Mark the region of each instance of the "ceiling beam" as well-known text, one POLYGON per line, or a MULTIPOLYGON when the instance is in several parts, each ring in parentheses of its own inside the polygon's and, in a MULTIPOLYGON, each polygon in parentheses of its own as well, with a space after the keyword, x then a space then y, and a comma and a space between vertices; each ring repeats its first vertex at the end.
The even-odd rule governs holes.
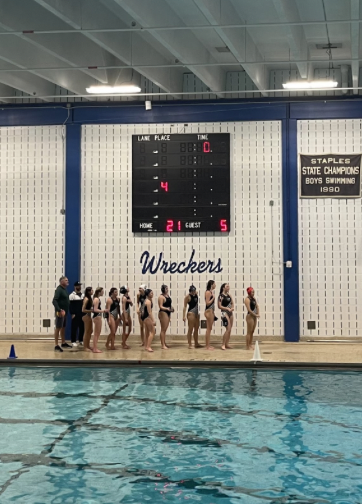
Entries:
MULTIPOLYGON (((295 0, 272 0, 280 21, 286 24, 284 28, 284 32, 288 41, 289 47, 294 60, 302 60, 308 58, 308 46, 304 31, 304 27, 300 25, 296 26, 288 25, 288 23, 297 22, 301 21, 298 9, 295 0)), ((306 79, 308 76, 308 63, 298 63, 297 66, 301 78, 306 79)))
MULTIPOLYGON (((55 61, 59 66, 60 60, 58 59, 54 60, 54 58, 40 48, 36 51, 23 39, 17 36, 9 37, 0 44, 0 58, 17 67, 17 72, 11 75, 15 76, 19 70, 24 70, 23 76, 27 70, 29 75, 37 76, 39 79, 29 81, 35 85, 35 81, 39 83, 41 78, 65 88, 73 93, 84 94, 87 86, 95 83, 95 79, 91 78, 80 71, 69 71, 65 68, 60 70, 47 70, 45 67, 55 61), (44 70, 29 70, 27 66, 38 65, 41 61, 44 65, 44 70)), ((31 90, 37 94, 46 94, 36 88, 31 90)))
MULTIPOLYGON (((191 62, 204 61, 212 61, 213 57, 192 32, 189 32, 186 37, 183 32, 175 31, 171 28, 167 31, 160 32, 154 31, 151 32, 153 36, 173 57, 186 66, 213 92, 223 91, 225 88, 225 72, 219 67, 193 67, 191 62)), ((169 22, 170 26, 177 25, 181 23, 180 19, 170 6, 157 0, 152 3, 147 0, 112 0, 116 3, 124 10, 138 23, 142 26, 149 27, 157 25, 160 19, 169 22)))
POLYGON ((2 83, 0 83, 0 97, 0 101, 4 103, 11 103, 12 101, 11 99, 3 98, 1 98, 1 96, 8 97, 12 96, 13 94, 15 97, 15 89, 12 87, 2 83))
MULTIPOLYGON (((249 76, 257 88, 262 92, 268 87, 268 73, 263 63, 263 59, 256 45, 250 36, 246 29, 237 30, 221 28, 218 26, 220 23, 220 4, 219 0, 194 0, 195 3, 210 24, 214 25, 216 32, 235 58, 243 67, 245 71, 249 76), (252 61, 259 64, 250 65, 245 61, 252 61)), ((232 5, 228 4, 228 15, 235 20, 240 20, 238 13, 234 10, 232 5)))
MULTIPOLYGON (((8 87, 9 86, 30 95, 30 97, 37 98, 43 96, 50 96, 55 94, 55 85, 39 77, 28 72, 24 71, 24 73, 6 74, 2 74, 0 77, 0 81, 8 87)), ((4 93, 8 91, 4 87, 2 96, 11 96, 14 94, 12 90, 9 95, 4 93)))
MULTIPOLYGON (((111 12, 113 1, 109 0, 103 2, 104 8, 100 9, 99 3, 95 0, 89 0, 81 6, 79 0, 72 2, 61 0, 34 0, 76 30, 82 30, 81 36, 92 41, 100 48, 127 65, 132 66, 141 74, 152 81, 167 92, 176 93, 182 91, 182 82, 180 74, 180 70, 167 68, 157 69, 138 69, 134 62, 138 53, 150 61, 154 60, 165 64, 170 63, 142 39, 142 34, 135 34, 128 32, 84 32, 82 27, 86 26, 91 29, 97 29, 100 25, 114 27, 128 27, 118 16, 116 12, 111 12)), ((107 83, 111 72, 107 72, 102 76, 103 82, 107 83)), ((97 62, 93 62, 92 66, 97 66, 97 62)))
POLYGON ((351 55, 352 59, 351 64, 352 82, 353 90, 353 94, 358 94, 359 92, 358 88, 359 82, 359 60, 358 62, 360 51, 360 26, 359 22, 360 16, 360 0, 351 0, 351 19, 355 21, 351 21, 351 34, 350 32, 351 40, 351 55))

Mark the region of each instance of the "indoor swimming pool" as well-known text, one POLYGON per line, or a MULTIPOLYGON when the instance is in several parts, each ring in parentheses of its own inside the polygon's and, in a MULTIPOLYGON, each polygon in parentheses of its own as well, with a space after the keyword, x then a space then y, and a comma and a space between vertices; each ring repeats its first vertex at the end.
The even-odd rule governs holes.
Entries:
POLYGON ((233 503, 306 504, 318 503, 355 504, 362 502, 362 376, 357 372, 282 371, 230 369, 110 368, 43 368, 1 367, 0 372, 0 503, 53 504, 83 504, 118 503, 127 504, 193 502, 201 504, 233 503))

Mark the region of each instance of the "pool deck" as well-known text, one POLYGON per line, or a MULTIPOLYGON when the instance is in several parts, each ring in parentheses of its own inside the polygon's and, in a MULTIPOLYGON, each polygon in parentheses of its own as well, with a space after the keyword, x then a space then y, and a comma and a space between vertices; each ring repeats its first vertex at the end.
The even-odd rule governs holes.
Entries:
MULTIPOLYGON (((119 345, 117 351, 105 351, 100 354, 95 354, 78 349, 66 350, 62 353, 55 353, 53 340, 49 338, 12 339, 1 337, 0 342, 0 364, 14 363, 43 364, 75 365, 140 364, 199 365, 235 365, 242 366, 254 364, 253 352, 245 350, 245 344, 240 340, 232 344, 233 349, 224 351, 220 347, 220 342, 214 344, 215 348, 212 352, 204 349, 188 349, 186 344, 181 341, 169 341, 170 350, 161 350, 156 338, 153 353, 147 352, 140 347, 138 339, 131 338, 129 350, 122 350, 119 345), (18 359, 8 359, 11 344, 15 344, 15 351, 18 359)), ((298 343, 287 343, 280 341, 260 340, 259 345, 262 361, 257 365, 267 365, 276 364, 280 366, 294 364, 297 368, 301 365, 309 365, 313 367, 333 365, 347 367, 351 365, 356 368, 362 367, 362 341, 350 342, 340 342, 302 341, 298 343)), ((99 348, 104 349, 104 341, 101 341, 99 348)))

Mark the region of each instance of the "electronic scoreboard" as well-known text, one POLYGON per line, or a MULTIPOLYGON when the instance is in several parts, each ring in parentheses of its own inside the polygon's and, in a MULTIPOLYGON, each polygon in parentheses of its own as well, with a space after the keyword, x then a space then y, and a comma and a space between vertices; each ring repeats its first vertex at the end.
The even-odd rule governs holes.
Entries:
POLYGON ((230 135, 225 133, 213 134, 165 134, 133 135, 132 140, 132 232, 137 233, 164 232, 170 233, 205 232, 221 232, 228 233, 230 229, 230 135))

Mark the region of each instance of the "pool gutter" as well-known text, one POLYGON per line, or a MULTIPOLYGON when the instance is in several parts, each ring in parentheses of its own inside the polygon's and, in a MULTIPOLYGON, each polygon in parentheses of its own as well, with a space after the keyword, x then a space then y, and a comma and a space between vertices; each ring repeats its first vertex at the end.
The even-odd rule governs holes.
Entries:
POLYGON ((339 363, 317 362, 307 362, 249 361, 200 361, 150 360, 104 360, 104 361, 65 359, 18 359, 0 359, 0 366, 5 367, 13 366, 26 367, 88 367, 93 368, 116 367, 156 367, 179 368, 229 368, 252 369, 288 369, 305 370, 362 371, 362 363, 339 363))

